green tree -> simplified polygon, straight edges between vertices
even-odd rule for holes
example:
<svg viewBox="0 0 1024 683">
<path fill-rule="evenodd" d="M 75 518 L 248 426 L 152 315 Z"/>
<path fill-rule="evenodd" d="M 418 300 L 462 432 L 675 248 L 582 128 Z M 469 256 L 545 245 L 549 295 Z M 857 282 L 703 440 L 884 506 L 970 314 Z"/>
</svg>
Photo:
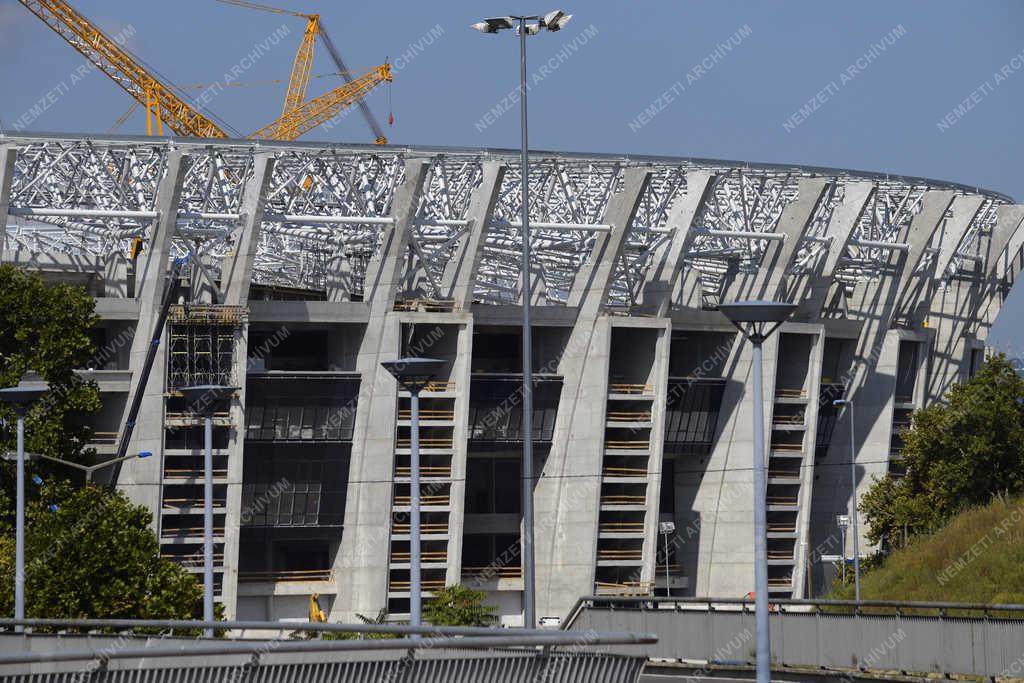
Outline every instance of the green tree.
<svg viewBox="0 0 1024 683">
<path fill-rule="evenodd" d="M 62 284 L 47 285 L 40 276 L 4 264 L 0 268 L 0 387 L 15 386 L 26 373 L 34 372 L 50 383 L 50 393 L 30 409 L 26 417 L 26 450 L 84 463 L 92 461 L 95 452 L 87 445 L 92 433 L 82 416 L 99 410 L 101 404 L 98 389 L 94 382 L 81 380 L 73 370 L 87 366 L 97 353 L 89 334 L 98 319 L 94 312 L 95 301 L 81 289 Z M 0 406 L 0 451 L 15 450 L 15 413 L 5 406 Z M 13 464 L 3 463 L 0 467 L 0 484 L 4 489 L 3 503 L 13 499 Z M 11 506 L 8 502 L 0 508 L 0 524 L 10 523 Z M 51 465 L 32 463 L 32 471 L 51 472 Z"/>
<path fill-rule="evenodd" d="M 989 358 L 974 377 L 964 384 L 951 387 L 945 404 L 936 404 L 915 412 L 910 427 L 903 431 L 903 459 L 908 472 L 901 478 L 886 477 L 875 481 L 860 505 L 869 526 L 868 539 L 876 543 L 884 540 L 891 547 L 901 547 L 910 536 L 934 532 L 963 509 L 988 503 L 995 494 L 1005 493 L 1013 495 L 1024 492 L 1024 381 L 1002 353 Z"/>
<path fill-rule="evenodd" d="M 98 618 L 189 619 L 202 617 L 202 589 L 195 577 L 178 564 L 160 557 L 159 541 L 150 526 L 153 517 L 146 508 L 131 504 L 123 494 L 92 485 L 81 487 L 61 483 L 44 485 L 38 499 L 28 505 L 26 511 L 26 615 L 31 618 Z M 0 580 L 4 586 L 12 586 L 14 578 L 14 541 L 9 533 L 0 540 Z M 0 614 L 13 614 L 13 591 L 4 590 L 0 592 Z"/>
<path fill-rule="evenodd" d="M 487 593 L 474 590 L 460 584 L 456 584 L 434 591 L 433 597 L 424 606 L 423 615 L 426 621 L 435 626 L 465 626 L 480 627 L 493 625 L 495 621 L 494 608 L 483 603 Z"/>
</svg>

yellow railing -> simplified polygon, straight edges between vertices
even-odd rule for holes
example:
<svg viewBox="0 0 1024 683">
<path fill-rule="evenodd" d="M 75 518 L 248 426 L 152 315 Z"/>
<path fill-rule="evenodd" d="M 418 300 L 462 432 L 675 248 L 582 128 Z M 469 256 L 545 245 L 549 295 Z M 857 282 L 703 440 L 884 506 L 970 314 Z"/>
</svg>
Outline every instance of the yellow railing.
<svg viewBox="0 0 1024 683">
<path fill-rule="evenodd" d="M 449 410 L 432 409 L 428 410 L 419 410 L 419 419 L 424 420 L 450 420 L 454 419 L 454 410 Z M 400 420 L 411 420 L 411 409 L 400 409 L 398 416 Z"/>
<path fill-rule="evenodd" d="M 203 469 L 166 469 L 164 472 L 164 479 L 180 479 L 203 478 L 205 474 Z M 212 477 L 223 477 L 227 476 L 228 470 L 224 468 L 212 470 Z"/>
<path fill-rule="evenodd" d="M 426 562 L 447 562 L 447 553 L 444 551 L 429 551 L 420 553 L 421 561 Z M 391 561 L 399 563 L 411 561 L 411 552 L 391 552 Z"/>
<path fill-rule="evenodd" d="M 186 306 L 180 305 L 172 305 L 169 310 L 168 323 L 201 323 L 225 325 L 240 325 L 247 317 L 248 312 L 246 307 L 222 305 L 200 305 L 190 304 Z"/>
<path fill-rule="evenodd" d="M 449 495 L 421 495 L 420 500 L 421 505 L 449 505 Z M 395 505 L 411 505 L 411 496 L 395 496 Z"/>
<path fill-rule="evenodd" d="M 421 391 L 424 392 L 429 393 L 450 392 L 455 390 L 455 382 L 452 380 L 435 380 L 427 383 Z"/>
<path fill-rule="evenodd" d="M 162 502 L 165 508 L 186 507 L 202 507 L 204 502 L 200 499 L 192 498 L 164 498 Z M 226 501 L 222 499 L 215 499 L 211 502 L 214 508 L 224 508 Z"/>
<path fill-rule="evenodd" d="M 603 495 L 600 501 L 602 505 L 643 505 L 646 501 L 646 497 L 642 495 Z"/>
<path fill-rule="evenodd" d="M 768 470 L 768 477 L 771 478 L 794 479 L 799 479 L 799 472 L 790 471 L 784 470 Z"/>
<path fill-rule="evenodd" d="M 792 585 L 792 578 L 769 578 L 768 583 L 769 587 L 788 587 Z"/>
<path fill-rule="evenodd" d="M 609 393 L 616 394 L 643 395 L 653 394 L 654 390 L 653 385 L 647 384 L 623 383 L 609 383 L 608 387 Z"/>
<path fill-rule="evenodd" d="M 788 388 L 781 388 L 776 391 L 776 398 L 806 398 L 807 394 L 804 389 Z"/>
<path fill-rule="evenodd" d="M 453 437 L 430 437 L 428 438 L 420 438 L 419 443 L 420 448 L 451 448 L 453 444 Z M 411 438 L 399 438 L 397 441 L 397 448 L 411 448 Z"/>
<path fill-rule="evenodd" d="M 265 572 L 239 572 L 238 577 L 240 582 L 314 582 L 331 581 L 334 573 L 329 568 L 321 570 L 288 570 Z"/>
<path fill-rule="evenodd" d="M 606 522 L 599 525 L 599 532 L 616 533 L 642 533 L 644 530 L 644 524 L 641 522 Z"/>
<path fill-rule="evenodd" d="M 651 421 L 652 415 L 650 411 L 609 411 L 606 416 L 607 421 L 640 422 Z"/>
<path fill-rule="evenodd" d="M 628 582 L 620 583 L 599 581 L 595 583 L 595 593 L 605 595 L 609 594 L 629 596 L 635 595 L 640 596 L 650 595 L 653 591 L 654 586 L 654 582 Z"/>
<path fill-rule="evenodd" d="M 606 450 L 622 450 L 645 449 L 649 448 L 650 444 L 650 440 L 606 440 L 605 444 Z"/>
<path fill-rule="evenodd" d="M 597 549 L 597 560 L 642 560 L 642 550 L 638 549 Z"/>
<path fill-rule="evenodd" d="M 463 577 L 469 577 L 487 579 L 507 579 L 522 578 L 523 575 L 521 566 L 499 566 L 491 565 L 484 567 L 462 567 L 461 572 Z"/>
<path fill-rule="evenodd" d="M 783 452 L 788 452 L 797 453 L 803 451 L 803 445 L 799 443 L 771 443 L 771 450 Z"/>
<path fill-rule="evenodd" d="M 797 505 L 797 497 L 773 496 L 767 496 L 767 504 L 782 505 Z"/>
<path fill-rule="evenodd" d="M 767 551 L 767 559 L 782 560 L 793 560 L 793 551 Z"/>
<path fill-rule="evenodd" d="M 611 477 L 646 477 L 648 473 L 645 468 L 610 467 L 604 467 L 603 472 L 604 476 Z"/>
<path fill-rule="evenodd" d="M 804 424 L 804 414 L 787 415 L 773 415 L 772 423 L 775 425 L 794 425 L 799 426 Z"/>
<path fill-rule="evenodd" d="M 666 571 L 666 570 L 670 573 L 678 573 L 681 569 L 681 564 L 660 564 L 656 566 L 655 570 L 663 575 Z"/>
<path fill-rule="evenodd" d="M 796 532 L 795 525 L 791 524 L 768 523 L 767 528 L 767 532 L 780 533 L 791 533 Z"/>
<path fill-rule="evenodd" d="M 434 312 L 449 312 L 453 310 L 454 304 L 454 300 L 414 299 L 395 300 L 394 311 L 411 311 Z"/>
<path fill-rule="evenodd" d="M 421 589 L 428 590 L 440 589 L 445 587 L 445 580 L 421 580 Z M 391 580 L 389 583 L 389 591 L 400 592 L 410 590 L 410 581 L 401 581 Z"/>
<path fill-rule="evenodd" d="M 420 466 L 420 475 L 426 477 L 447 477 L 451 475 L 451 466 Z M 411 466 L 398 466 L 396 469 L 396 476 L 403 477 L 407 477 L 411 476 Z"/>
<path fill-rule="evenodd" d="M 420 529 L 421 534 L 446 534 L 448 531 L 448 525 L 444 523 L 433 523 L 429 524 L 421 524 Z M 407 534 L 411 532 L 411 525 L 408 523 L 394 523 L 392 527 L 392 532 L 398 534 Z"/>
</svg>

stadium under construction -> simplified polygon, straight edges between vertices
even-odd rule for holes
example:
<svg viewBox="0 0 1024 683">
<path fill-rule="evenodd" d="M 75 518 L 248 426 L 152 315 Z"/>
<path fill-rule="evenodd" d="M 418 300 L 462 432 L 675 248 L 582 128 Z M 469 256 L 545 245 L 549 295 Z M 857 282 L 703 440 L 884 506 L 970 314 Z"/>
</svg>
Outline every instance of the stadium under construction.
<svg viewBox="0 0 1024 683">
<path fill-rule="evenodd" d="M 98 382 L 104 405 L 93 421 L 98 457 L 110 457 L 137 387 L 143 397 L 130 448 L 159 456 L 128 461 L 117 473 L 117 487 L 152 511 L 163 554 L 202 572 L 202 427 L 177 390 L 200 383 L 239 387 L 214 413 L 216 578 L 228 617 L 304 620 L 313 593 L 333 621 L 386 612 L 399 619 L 409 610 L 410 400 L 379 363 L 412 354 L 444 359 L 447 367 L 421 394 L 423 589 L 461 583 L 486 591 L 506 624 L 520 623 L 521 306 L 529 302 L 533 315 L 537 614 L 562 618 L 579 596 L 596 594 L 742 596 L 753 590 L 751 350 L 717 308 L 723 302 L 764 298 L 798 303 L 797 313 L 765 343 L 769 584 L 772 598 L 816 596 L 832 575 L 822 556 L 849 554 L 835 520 L 850 508 L 851 421 L 832 402 L 845 398 L 857 406 L 853 437 L 860 495 L 876 476 L 900 472 L 900 431 L 912 413 L 972 374 L 983 360 L 986 335 L 1021 267 L 1024 207 L 999 194 L 946 182 L 845 170 L 696 159 L 534 152 L 530 170 L 533 300 L 521 300 L 519 154 L 504 150 L 148 138 L 15 135 L 0 138 L 2 260 L 84 288 L 97 300 L 97 357 L 81 374 Z M 140 388 L 140 374 L 174 257 L 189 256 L 151 376 Z M 663 521 L 675 522 L 672 535 L 658 534 Z"/>
</svg>

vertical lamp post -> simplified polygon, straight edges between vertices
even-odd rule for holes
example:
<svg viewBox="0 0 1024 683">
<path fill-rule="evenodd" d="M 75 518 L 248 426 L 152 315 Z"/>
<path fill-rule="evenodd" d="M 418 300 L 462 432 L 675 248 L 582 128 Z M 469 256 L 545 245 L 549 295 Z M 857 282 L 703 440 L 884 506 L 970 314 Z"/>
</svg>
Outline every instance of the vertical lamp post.
<svg viewBox="0 0 1024 683">
<path fill-rule="evenodd" d="M 179 389 L 194 412 L 203 416 L 204 420 L 204 603 L 203 620 L 209 622 L 214 621 L 213 521 L 213 478 L 212 455 L 212 438 L 213 416 L 217 405 L 230 398 L 238 390 L 234 387 L 218 385 L 197 385 Z M 213 637 L 213 628 L 207 628 L 204 633 L 208 637 Z"/>
<path fill-rule="evenodd" d="M 857 496 L 856 467 L 855 432 L 854 406 L 851 401 L 844 399 L 837 399 L 833 401 L 833 405 L 842 405 L 849 411 L 850 423 L 850 446 L 851 506 L 850 516 L 853 547 L 855 590 L 855 601 L 860 602 L 860 578 L 859 555 L 858 523 L 857 510 L 858 505 Z M 844 543 L 844 557 L 845 555 L 845 541 Z"/>
<path fill-rule="evenodd" d="M 846 567 L 846 548 L 847 528 L 848 530 L 850 520 L 848 515 L 837 514 L 835 518 L 837 527 L 839 528 L 841 536 L 841 544 L 842 542 L 841 553 L 842 583 L 846 585 L 846 577 L 845 573 Z"/>
<path fill-rule="evenodd" d="M 422 601 L 421 578 L 420 530 L 420 473 L 419 450 L 419 394 L 426 385 L 435 378 L 446 363 L 441 360 L 426 358 L 405 358 L 394 361 L 386 362 L 380 364 L 396 378 L 401 388 L 410 392 L 411 423 L 410 432 L 410 625 L 421 626 Z"/>
<path fill-rule="evenodd" d="M 756 679 L 758 683 L 770 683 L 770 641 L 768 603 L 766 495 L 766 455 L 764 433 L 762 344 L 797 308 L 797 304 L 769 301 L 745 301 L 722 305 L 718 308 L 753 346 L 753 434 L 754 438 L 753 469 L 754 504 L 756 663 Z"/>
<path fill-rule="evenodd" d="M 675 523 L 671 521 L 668 521 L 659 523 L 659 533 L 664 536 L 664 546 L 665 554 L 664 558 L 665 568 L 666 590 L 666 596 L 671 597 L 669 562 L 669 536 L 675 532 Z"/>
<path fill-rule="evenodd" d="M 30 404 L 39 399 L 48 391 L 48 387 L 30 387 L 19 386 L 10 388 L 0 389 L 0 402 L 10 405 L 16 413 L 17 419 L 16 511 L 16 557 L 15 580 L 15 619 L 25 619 L 25 495 L 25 447 L 24 438 L 25 414 Z M 17 632 L 21 631 L 23 627 L 17 626 Z"/>
<path fill-rule="evenodd" d="M 523 512 L 522 557 L 524 580 L 524 627 L 533 629 L 536 625 L 535 600 L 533 483 L 532 414 L 532 361 L 530 307 L 532 296 L 530 277 L 530 243 L 529 220 L 527 95 L 526 41 L 527 35 L 534 35 L 545 29 L 552 32 L 561 30 L 573 18 L 559 9 L 543 15 L 508 16 L 487 18 L 470 26 L 480 32 L 493 34 L 505 29 L 515 29 L 519 37 L 520 53 L 521 193 L 521 232 L 523 244 L 521 265 L 523 378 L 522 391 L 522 425 L 523 445 L 522 468 L 522 508 Z"/>
</svg>

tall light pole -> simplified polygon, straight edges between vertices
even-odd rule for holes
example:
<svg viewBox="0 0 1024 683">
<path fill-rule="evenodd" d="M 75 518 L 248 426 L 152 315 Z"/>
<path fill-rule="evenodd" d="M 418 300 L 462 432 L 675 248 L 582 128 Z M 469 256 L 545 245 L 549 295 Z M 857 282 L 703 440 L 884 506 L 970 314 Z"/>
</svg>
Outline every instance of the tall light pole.
<svg viewBox="0 0 1024 683">
<path fill-rule="evenodd" d="M 233 387 L 218 385 L 198 385 L 179 389 L 195 413 L 201 414 L 204 418 L 204 607 L 203 620 L 211 623 L 214 619 L 214 578 L 213 555 L 213 478 L 212 455 L 212 431 L 215 408 L 225 400 L 230 399 L 237 389 Z M 213 629 L 208 627 L 205 631 L 206 637 L 213 637 Z"/>
<path fill-rule="evenodd" d="M 76 469 L 85 473 L 85 481 L 87 485 L 92 482 L 93 474 L 97 471 L 133 459 L 150 457 L 153 453 L 146 451 L 141 452 L 116 458 L 109 459 L 93 465 L 88 466 L 59 458 L 39 453 L 25 453 L 25 458 L 28 460 L 38 459 L 45 460 Z M 9 460 L 16 459 L 17 455 L 10 453 L 5 453 L 3 456 L 4 460 Z"/>
<path fill-rule="evenodd" d="M 666 592 L 666 596 L 671 597 L 670 575 L 669 566 L 669 536 L 675 532 L 676 527 L 674 521 L 667 521 L 659 523 L 659 531 L 664 537 L 664 543 L 665 555 L 664 559 L 665 565 Z"/>
<path fill-rule="evenodd" d="M 766 453 L 764 440 L 762 343 L 797 309 L 797 304 L 769 301 L 744 301 L 721 305 L 719 309 L 753 346 L 753 426 L 754 442 L 753 467 L 754 507 L 756 676 L 757 683 L 770 683 L 770 640 L 768 604 L 766 495 Z"/>
<path fill-rule="evenodd" d="M 844 399 L 837 399 L 832 402 L 834 406 L 842 405 L 849 411 L 850 425 L 850 448 L 851 504 L 850 520 L 852 529 L 855 582 L 855 600 L 860 602 L 860 577 L 859 554 L 858 525 L 857 509 L 858 505 L 857 496 L 856 467 L 855 428 L 854 406 L 851 401 Z"/>
<path fill-rule="evenodd" d="M 522 429 L 523 445 L 522 468 L 522 495 L 523 526 L 521 542 L 524 583 L 524 628 L 536 627 L 534 541 L 532 416 L 532 349 L 530 311 L 532 292 L 530 273 L 529 190 L 527 96 L 526 38 L 543 30 L 560 31 L 573 17 L 558 9 L 543 15 L 515 15 L 488 18 L 470 27 L 483 33 L 497 33 L 502 30 L 515 28 L 519 36 L 520 50 L 521 192 L 521 234 L 523 243 L 521 268 L 522 312 L 522 362 L 523 372 L 522 395 Z"/>
<path fill-rule="evenodd" d="M 0 402 L 10 405 L 16 413 L 17 421 L 16 507 L 16 557 L 15 580 L 15 619 L 25 619 L 25 613 L 25 475 L 25 445 L 24 440 L 25 414 L 29 406 L 48 391 L 48 387 L 34 387 L 19 386 L 10 388 L 0 389 Z M 15 629 L 20 633 L 23 627 L 19 626 Z"/>
<path fill-rule="evenodd" d="M 404 358 L 396 361 L 384 362 L 380 364 L 396 378 L 401 388 L 410 392 L 411 423 L 410 428 L 410 624 L 414 626 L 421 625 L 422 608 L 420 535 L 420 476 L 419 443 L 419 394 L 428 383 L 433 380 L 445 365 L 445 361 L 427 358 Z"/>
</svg>

